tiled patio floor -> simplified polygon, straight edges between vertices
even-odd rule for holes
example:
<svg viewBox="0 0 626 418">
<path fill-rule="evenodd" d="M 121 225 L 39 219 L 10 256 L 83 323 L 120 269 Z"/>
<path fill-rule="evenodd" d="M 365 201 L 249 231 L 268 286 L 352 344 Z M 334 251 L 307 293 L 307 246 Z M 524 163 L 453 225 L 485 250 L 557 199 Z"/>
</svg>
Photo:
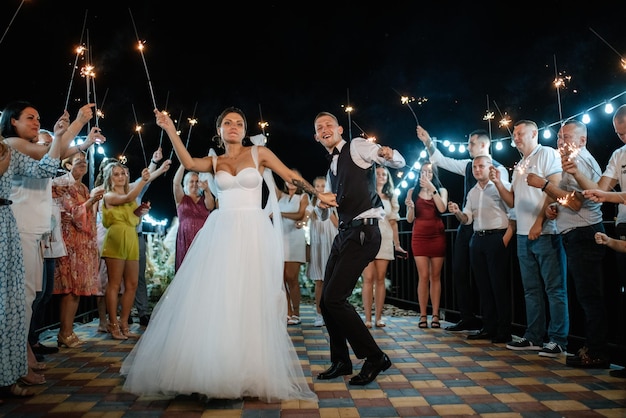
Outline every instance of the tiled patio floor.
<svg viewBox="0 0 626 418">
<path fill-rule="evenodd" d="M 493 344 L 487 341 L 467 341 L 464 334 L 453 334 L 441 329 L 418 329 L 416 316 L 386 317 L 387 327 L 372 329 L 373 334 L 394 365 L 366 387 L 352 387 L 347 384 L 348 376 L 328 381 L 318 381 L 312 377 L 329 366 L 328 344 L 326 329 L 313 326 L 313 305 L 303 305 L 301 309 L 303 320 L 302 325 L 290 326 L 289 330 L 311 385 L 320 398 L 318 402 L 290 401 L 268 404 L 252 399 L 220 400 L 205 400 L 194 397 L 137 397 L 122 390 L 123 379 L 118 372 L 122 361 L 133 345 L 133 341 L 113 341 L 107 334 L 99 333 L 95 322 L 79 326 L 77 334 L 88 343 L 79 349 L 63 349 L 57 354 L 45 356 L 49 369 L 46 373 L 47 384 L 31 388 L 38 394 L 30 398 L 8 398 L 0 408 L 0 417 L 220 417 L 270 418 L 287 417 L 317 418 L 461 416 L 509 417 L 626 417 L 626 379 L 611 377 L 606 369 L 576 369 L 566 366 L 564 358 L 554 359 L 539 357 L 536 352 L 507 350 L 503 344 Z M 355 372 L 360 369 L 361 363 L 353 358 Z M 53 345 L 57 339 L 51 336 L 44 344 Z M 141 333 L 139 325 L 134 323 L 133 328 Z"/>
</svg>

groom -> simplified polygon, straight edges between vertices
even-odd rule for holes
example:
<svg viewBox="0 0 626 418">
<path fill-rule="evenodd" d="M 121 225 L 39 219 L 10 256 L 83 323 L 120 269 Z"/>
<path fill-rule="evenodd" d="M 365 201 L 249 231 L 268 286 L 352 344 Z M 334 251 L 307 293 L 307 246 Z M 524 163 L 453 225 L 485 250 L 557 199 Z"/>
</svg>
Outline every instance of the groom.
<svg viewBox="0 0 626 418">
<path fill-rule="evenodd" d="M 314 120 L 315 139 L 327 149 L 330 163 L 327 185 L 336 196 L 339 219 L 339 231 L 334 240 L 326 268 L 320 307 L 329 334 L 330 344 L 331 366 L 316 377 L 322 381 L 353 373 L 348 347 L 349 342 L 356 357 L 365 360 L 359 373 L 350 379 L 350 385 L 365 385 L 375 380 L 377 375 L 391 366 L 391 360 L 379 347 L 354 308 L 348 300 L 364 268 L 374 259 L 380 248 L 381 238 L 378 222 L 385 214 L 381 200 L 376 192 L 375 169 L 377 164 L 397 168 L 405 167 L 405 161 L 402 155 L 388 147 L 382 147 L 359 136 L 347 142 L 342 138 L 343 130 L 334 114 L 321 111 Z M 317 209 L 322 220 L 328 217 L 328 207 L 320 203 Z"/>
</svg>

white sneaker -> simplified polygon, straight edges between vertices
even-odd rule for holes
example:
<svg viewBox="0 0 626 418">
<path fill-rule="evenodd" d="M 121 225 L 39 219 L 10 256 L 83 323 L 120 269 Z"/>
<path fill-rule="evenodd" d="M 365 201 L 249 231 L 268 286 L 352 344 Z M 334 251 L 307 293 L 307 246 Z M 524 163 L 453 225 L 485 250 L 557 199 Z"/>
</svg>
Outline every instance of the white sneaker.
<svg viewBox="0 0 626 418">
<path fill-rule="evenodd" d="M 314 321 L 314 326 L 317 327 L 321 327 L 325 325 L 323 317 L 321 314 L 317 314 Z"/>
<path fill-rule="evenodd" d="M 546 344 L 545 343 L 542 349 L 539 353 L 539 356 L 554 358 L 557 358 L 564 353 L 564 351 L 560 345 L 554 342 L 550 342 Z"/>
</svg>

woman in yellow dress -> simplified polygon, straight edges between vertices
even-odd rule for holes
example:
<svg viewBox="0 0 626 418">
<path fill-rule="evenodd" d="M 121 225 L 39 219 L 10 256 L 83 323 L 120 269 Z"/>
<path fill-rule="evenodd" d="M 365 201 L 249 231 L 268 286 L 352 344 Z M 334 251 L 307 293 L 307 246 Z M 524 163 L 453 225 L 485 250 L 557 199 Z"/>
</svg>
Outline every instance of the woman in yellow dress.
<svg viewBox="0 0 626 418">
<path fill-rule="evenodd" d="M 130 187 L 127 167 L 116 161 L 106 166 L 104 173 L 104 182 L 105 192 L 103 200 L 104 204 L 102 210 L 102 222 L 107 231 L 104 239 L 101 256 L 105 261 L 108 274 L 108 283 L 105 295 L 109 323 L 107 329 L 114 339 L 122 340 L 139 337 L 129 331 L 128 322 L 138 283 L 139 265 L 139 243 L 136 228 L 144 214 L 149 210 L 149 203 L 137 204 L 136 199 L 142 189 L 150 180 L 150 173 L 147 167 L 143 169 L 141 179 Z M 121 308 L 119 320 L 117 316 L 118 298 L 123 280 L 124 286 L 124 292 L 121 297 Z"/>
</svg>

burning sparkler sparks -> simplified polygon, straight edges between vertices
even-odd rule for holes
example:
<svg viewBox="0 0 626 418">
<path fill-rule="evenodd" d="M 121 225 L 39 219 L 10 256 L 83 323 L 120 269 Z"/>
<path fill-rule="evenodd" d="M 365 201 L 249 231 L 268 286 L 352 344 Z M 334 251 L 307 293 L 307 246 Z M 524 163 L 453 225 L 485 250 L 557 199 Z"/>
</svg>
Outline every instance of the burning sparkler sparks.
<svg viewBox="0 0 626 418">
<path fill-rule="evenodd" d="M 415 112 L 410 103 L 415 102 L 420 106 L 429 100 L 425 97 L 420 97 L 416 99 L 415 97 L 410 97 L 402 95 L 396 90 L 394 89 L 401 99 L 401 104 L 406 105 L 409 109 L 413 116 L 417 125 L 419 125 L 419 121 L 417 117 Z"/>
<path fill-rule="evenodd" d="M 191 118 L 187 118 L 190 125 L 185 146 L 185 148 L 188 148 L 189 143 L 192 129 L 198 121 L 195 117 L 197 107 L 198 103 L 196 102 L 194 106 L 194 109 Z"/>
<path fill-rule="evenodd" d="M 153 104 L 153 109 L 157 109 L 155 97 L 147 65 L 143 51 L 145 42 L 140 40 L 131 11 L 129 7 L 129 11 L 134 30 L 136 35 L 138 47 L 143 63 L 151 96 Z M 144 157 L 145 159 L 145 154 Z"/>
<path fill-rule="evenodd" d="M 564 143 L 559 145 L 558 150 L 561 155 L 565 157 L 567 157 L 568 161 L 575 161 L 576 158 L 580 152 L 580 149 L 577 144 Z"/>
<path fill-rule="evenodd" d="M 143 156 L 145 167 L 148 167 L 148 161 L 147 163 L 146 153 L 144 145 L 142 136 L 141 135 L 141 126 L 138 124 L 135 109 L 133 104 L 132 108 L 136 125 L 135 130 L 139 138 Z"/>
<path fill-rule="evenodd" d="M 265 127 L 269 126 L 269 123 L 263 120 L 262 112 L 261 110 L 261 106 L 259 103 L 259 110 L 260 122 L 258 122 L 258 124 L 260 127 L 262 131 L 264 137 L 266 137 Z"/>
</svg>

